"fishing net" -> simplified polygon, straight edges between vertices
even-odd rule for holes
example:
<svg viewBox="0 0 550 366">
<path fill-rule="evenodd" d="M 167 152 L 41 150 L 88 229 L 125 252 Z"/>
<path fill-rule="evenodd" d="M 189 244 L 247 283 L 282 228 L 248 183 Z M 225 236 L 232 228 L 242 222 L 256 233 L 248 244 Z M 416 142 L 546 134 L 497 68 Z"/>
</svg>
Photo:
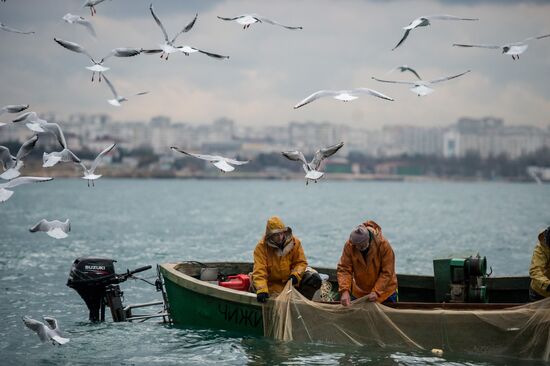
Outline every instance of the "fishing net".
<svg viewBox="0 0 550 366">
<path fill-rule="evenodd" d="M 337 303 L 327 303 L 308 300 L 288 283 L 281 294 L 264 306 L 263 313 L 265 335 L 283 341 L 318 342 L 372 347 L 413 349 L 440 349 L 446 352 L 485 354 L 526 359 L 536 359 L 548 361 L 550 357 L 550 299 L 524 305 L 498 310 L 398 309 L 370 302 L 364 298 L 354 301 L 350 307 L 344 307 Z"/>
</svg>

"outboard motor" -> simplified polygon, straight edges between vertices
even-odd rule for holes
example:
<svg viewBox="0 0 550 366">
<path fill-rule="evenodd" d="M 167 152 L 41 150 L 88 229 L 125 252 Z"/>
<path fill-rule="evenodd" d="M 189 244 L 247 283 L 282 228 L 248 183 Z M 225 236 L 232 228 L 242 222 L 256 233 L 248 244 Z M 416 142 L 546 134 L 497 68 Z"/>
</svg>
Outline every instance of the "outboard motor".
<svg viewBox="0 0 550 366">
<path fill-rule="evenodd" d="M 143 271 L 151 268 L 151 266 L 146 266 L 121 274 L 115 274 L 114 263 L 116 260 L 104 258 L 84 257 L 76 259 L 72 265 L 67 283 L 68 286 L 76 290 L 77 292 L 85 302 L 89 310 L 89 320 L 93 322 L 104 321 L 105 305 L 110 306 L 114 322 L 126 320 L 122 305 L 122 297 L 123 293 L 119 288 L 118 284 L 125 281 L 135 273 Z"/>
</svg>

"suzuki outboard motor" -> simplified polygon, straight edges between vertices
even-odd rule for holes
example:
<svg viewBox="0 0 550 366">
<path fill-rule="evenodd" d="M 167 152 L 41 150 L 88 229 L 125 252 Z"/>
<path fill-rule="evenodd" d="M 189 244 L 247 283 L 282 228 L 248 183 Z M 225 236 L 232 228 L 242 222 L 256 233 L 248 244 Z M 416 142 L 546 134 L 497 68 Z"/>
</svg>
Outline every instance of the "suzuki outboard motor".
<svg viewBox="0 0 550 366">
<path fill-rule="evenodd" d="M 119 281 L 114 269 L 114 263 L 116 260 L 104 258 L 81 257 L 76 259 L 72 265 L 67 283 L 68 286 L 76 290 L 77 292 L 85 302 L 89 310 L 89 321 L 96 322 L 100 320 L 100 310 L 106 291 L 107 285 L 118 283 Z M 101 315 L 102 320 L 104 320 L 104 314 Z"/>
</svg>

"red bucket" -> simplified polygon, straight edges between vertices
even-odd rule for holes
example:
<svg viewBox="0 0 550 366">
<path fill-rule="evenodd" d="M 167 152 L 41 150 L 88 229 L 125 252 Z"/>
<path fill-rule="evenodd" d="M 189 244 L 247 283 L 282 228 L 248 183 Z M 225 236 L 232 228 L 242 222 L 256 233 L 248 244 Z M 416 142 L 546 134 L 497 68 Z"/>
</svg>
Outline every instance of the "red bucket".
<svg viewBox="0 0 550 366">
<path fill-rule="evenodd" d="M 242 274 L 238 274 L 236 275 L 227 277 L 227 281 L 221 282 L 220 280 L 219 285 L 224 287 L 229 288 L 236 290 L 243 291 L 248 291 L 250 286 L 250 279 L 248 275 Z"/>
</svg>

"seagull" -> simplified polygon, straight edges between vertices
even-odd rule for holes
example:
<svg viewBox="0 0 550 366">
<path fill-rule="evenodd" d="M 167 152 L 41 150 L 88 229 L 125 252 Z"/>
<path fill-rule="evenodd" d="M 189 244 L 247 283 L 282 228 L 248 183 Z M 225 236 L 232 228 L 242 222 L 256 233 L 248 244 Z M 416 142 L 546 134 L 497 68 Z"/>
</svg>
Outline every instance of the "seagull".
<svg viewBox="0 0 550 366">
<path fill-rule="evenodd" d="M 5 183 L 0 183 L 0 203 L 8 200 L 12 196 L 14 192 L 8 189 L 24 184 L 41 182 L 53 180 L 53 177 L 34 177 L 26 176 L 24 177 L 19 177 L 11 180 Z"/>
<path fill-rule="evenodd" d="M 114 96 L 114 99 L 109 99 L 108 102 L 110 104 L 117 107 L 121 106 L 122 101 L 123 102 L 127 101 L 129 100 L 125 97 L 118 95 L 118 94 L 113 85 L 106 76 L 103 76 L 104 79 Z M 133 95 L 136 96 L 144 95 L 148 93 L 150 93 L 147 91 L 142 92 Z"/>
<path fill-rule="evenodd" d="M 0 23 L 0 29 L 5 31 L 15 33 L 22 34 L 26 34 L 26 35 L 36 33 L 33 31 L 23 31 L 13 28 L 10 27 L 1 22 Z"/>
<path fill-rule="evenodd" d="M 371 89 L 367 88 L 355 88 L 357 89 L 345 90 L 340 90 L 336 91 L 330 90 L 321 90 L 314 93 L 310 95 L 304 99 L 294 106 L 294 110 L 295 109 L 299 108 L 320 98 L 330 96 L 338 100 L 345 102 L 351 101 L 357 99 L 361 95 L 365 94 L 375 96 L 386 100 L 393 101 L 394 99 L 381 93 Z"/>
<path fill-rule="evenodd" d="M 19 113 L 29 108 L 29 107 L 28 103 L 27 105 L 8 105 L 1 108 L 0 109 L 0 115 L 4 114 L 5 113 Z M 8 123 L 0 122 L 0 128 Z"/>
<path fill-rule="evenodd" d="M 67 237 L 68 235 L 67 233 L 71 231 L 71 226 L 69 218 L 63 222 L 58 220 L 49 221 L 42 219 L 32 227 L 28 230 L 33 233 L 38 232 L 45 232 L 49 236 L 56 239 L 62 239 Z"/>
<path fill-rule="evenodd" d="M 74 15 L 70 13 L 66 13 L 62 18 L 64 21 L 70 24 L 78 24 L 84 26 L 89 32 L 93 37 L 96 37 L 96 33 L 94 28 L 92 24 L 82 16 Z"/>
<path fill-rule="evenodd" d="M 177 52 L 181 52 L 188 56 L 192 53 L 198 52 L 206 55 L 210 57 L 221 59 L 228 59 L 230 56 L 225 56 L 205 51 L 189 46 L 175 46 L 174 43 L 180 34 L 187 32 L 192 29 L 197 19 L 198 14 L 196 14 L 195 18 L 188 24 L 170 40 L 169 39 L 167 32 L 162 23 L 158 17 L 155 13 L 152 4 L 150 4 L 150 11 L 154 19 L 157 24 L 161 29 L 164 36 L 165 43 L 159 45 L 160 49 L 143 50 L 144 53 L 148 54 L 157 53 L 161 53 L 160 58 L 165 58 L 165 60 L 168 60 L 169 54 Z"/>
<path fill-rule="evenodd" d="M 172 150 L 182 153 L 186 155 L 211 162 L 212 164 L 223 172 L 232 172 L 235 168 L 231 165 L 241 165 L 248 164 L 249 160 L 245 161 L 241 161 L 228 158 L 220 156 L 214 155 L 195 154 L 186 152 L 176 147 L 171 147 Z"/>
<path fill-rule="evenodd" d="M 18 116 L 12 121 L 13 123 L 26 122 L 26 126 L 32 131 L 39 133 L 43 133 L 47 131 L 45 131 L 42 126 L 48 123 L 46 120 L 39 118 L 37 112 L 26 112 Z"/>
<path fill-rule="evenodd" d="M 59 152 L 43 153 L 43 168 L 51 167 L 55 165 L 59 162 L 70 162 L 79 163 L 82 161 L 68 148 L 64 134 L 60 127 L 57 123 L 42 123 L 37 126 L 31 124 L 27 124 L 27 127 L 31 128 L 32 127 L 37 129 L 33 130 L 39 133 L 48 133 L 54 135 L 60 144 L 63 149 Z"/>
<path fill-rule="evenodd" d="M 392 69 L 387 73 L 385 74 L 389 74 L 393 72 L 394 71 L 398 70 L 401 72 L 410 72 L 416 76 L 420 81 L 421 79 L 421 78 L 417 72 L 412 68 L 407 65 L 401 65 Z"/>
<path fill-rule="evenodd" d="M 106 0 L 86 0 L 82 7 L 89 7 L 91 12 L 92 17 L 93 16 L 97 13 L 95 7 L 95 5 L 97 5 L 105 1 Z"/>
<path fill-rule="evenodd" d="M 80 164 L 82 167 L 84 171 L 83 172 L 84 176 L 81 178 L 88 180 L 88 187 L 90 187 L 90 181 L 92 182 L 92 186 L 94 186 L 94 181 L 99 178 L 103 175 L 97 175 L 94 173 L 96 168 L 97 168 L 100 163 L 105 155 L 111 151 L 116 145 L 117 144 L 113 144 L 108 147 L 99 153 L 93 162 L 89 170 L 82 162 Z"/>
<path fill-rule="evenodd" d="M 4 166 L 5 172 L 0 174 L 0 178 L 6 180 L 10 180 L 20 176 L 20 170 L 23 165 L 23 159 L 32 151 L 36 144 L 39 136 L 35 135 L 22 144 L 15 158 L 10 154 L 9 149 L 3 146 L 0 146 L 0 162 Z"/>
<path fill-rule="evenodd" d="M 456 78 L 470 72 L 472 70 L 468 70 L 464 72 L 456 75 L 444 77 L 429 81 L 422 80 L 412 81 L 396 81 L 379 79 L 374 77 L 371 78 L 379 82 L 405 84 L 412 85 L 414 86 L 410 90 L 419 96 L 424 96 L 432 93 L 435 90 L 429 87 L 432 86 L 430 85 Z"/>
<path fill-rule="evenodd" d="M 393 51 L 398 47 L 405 41 L 408 36 L 410 31 L 418 27 L 422 27 L 431 25 L 430 20 L 461 20 L 476 21 L 480 19 L 474 18 L 463 18 L 450 15 L 431 15 L 429 16 L 422 16 L 415 19 L 407 26 L 402 28 L 406 31 L 403 36 L 396 46 L 391 50 Z"/>
<path fill-rule="evenodd" d="M 257 14 L 245 14 L 234 17 L 223 17 L 217 16 L 219 19 L 227 21 L 234 21 L 243 26 L 243 30 L 249 28 L 251 24 L 258 23 L 264 23 L 264 22 L 268 24 L 275 25 L 283 27 L 287 29 L 293 30 L 304 29 L 300 26 L 287 26 Z"/>
<path fill-rule="evenodd" d="M 33 331 L 37 333 L 40 339 L 44 343 L 50 340 L 54 345 L 56 344 L 61 345 L 67 343 L 70 339 L 62 337 L 60 334 L 58 325 L 57 320 L 51 317 L 43 317 L 47 324 L 47 326 L 41 322 L 25 316 L 22 319 L 26 326 Z"/>
<path fill-rule="evenodd" d="M 316 184 L 318 180 L 324 176 L 324 172 L 319 171 L 319 169 L 323 160 L 331 156 L 344 146 L 344 142 L 339 143 L 325 148 L 320 149 L 316 151 L 312 160 L 310 163 L 307 162 L 302 152 L 294 150 L 295 151 L 286 151 L 282 152 L 283 156 L 284 156 L 290 160 L 302 162 L 302 167 L 306 173 L 305 177 L 306 181 L 306 186 L 310 180 L 313 180 Z"/>
<path fill-rule="evenodd" d="M 550 36 L 549 34 L 538 36 L 530 37 L 518 42 L 514 42 L 502 45 L 485 45 L 463 44 L 453 44 L 453 46 L 462 47 L 472 47 L 481 48 L 498 49 L 502 49 L 502 54 L 511 55 L 514 60 L 519 60 L 519 55 L 523 53 L 527 50 L 528 46 L 528 42 L 532 40 L 545 38 Z"/>
<path fill-rule="evenodd" d="M 106 55 L 97 61 L 89 54 L 85 48 L 80 45 L 76 43 L 63 40 L 62 39 L 54 38 L 54 41 L 63 47 L 71 51 L 84 54 L 90 58 L 94 65 L 85 68 L 93 72 L 91 81 L 94 82 L 94 76 L 96 72 L 99 74 L 99 81 L 101 81 L 102 73 L 110 69 L 107 67 L 103 66 L 103 62 L 112 56 L 119 57 L 132 57 L 140 54 L 144 50 L 135 48 L 117 48 L 113 49 Z"/>
</svg>

